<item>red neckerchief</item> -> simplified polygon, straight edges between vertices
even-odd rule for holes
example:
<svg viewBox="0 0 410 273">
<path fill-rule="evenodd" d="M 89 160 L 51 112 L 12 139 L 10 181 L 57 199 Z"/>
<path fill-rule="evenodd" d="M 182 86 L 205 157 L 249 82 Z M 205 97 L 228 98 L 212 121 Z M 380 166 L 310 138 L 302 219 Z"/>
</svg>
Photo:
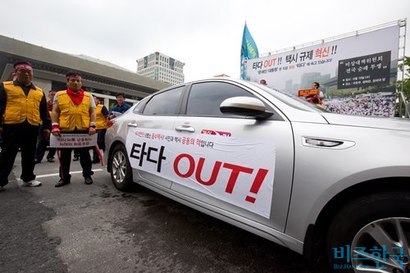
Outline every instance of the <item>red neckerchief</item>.
<svg viewBox="0 0 410 273">
<path fill-rule="evenodd" d="M 81 88 L 79 92 L 76 92 L 73 90 L 69 88 L 68 87 L 66 92 L 69 97 L 70 97 L 74 104 L 78 105 L 81 104 L 82 101 L 84 96 L 84 90 L 82 89 Z"/>
</svg>

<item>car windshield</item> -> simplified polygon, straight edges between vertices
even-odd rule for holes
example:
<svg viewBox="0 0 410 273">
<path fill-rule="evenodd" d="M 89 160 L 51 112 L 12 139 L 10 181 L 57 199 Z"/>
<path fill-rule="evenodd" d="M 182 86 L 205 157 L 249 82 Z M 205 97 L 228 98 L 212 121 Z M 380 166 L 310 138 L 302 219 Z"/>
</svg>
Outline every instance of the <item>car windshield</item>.
<svg viewBox="0 0 410 273">
<path fill-rule="evenodd" d="M 304 99 L 302 98 L 286 92 L 277 90 L 257 83 L 249 82 L 252 84 L 262 89 L 273 96 L 277 99 L 285 103 L 290 106 L 301 110 L 308 111 L 313 112 L 311 111 L 318 112 L 330 112 L 327 110 L 322 106 L 317 104 L 313 104 L 308 102 Z"/>
</svg>

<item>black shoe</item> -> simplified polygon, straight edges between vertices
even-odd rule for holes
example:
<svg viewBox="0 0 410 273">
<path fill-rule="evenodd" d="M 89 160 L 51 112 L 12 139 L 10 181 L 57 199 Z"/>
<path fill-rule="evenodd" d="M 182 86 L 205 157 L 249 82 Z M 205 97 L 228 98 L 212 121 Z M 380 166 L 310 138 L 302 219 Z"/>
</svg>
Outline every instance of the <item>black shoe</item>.
<svg viewBox="0 0 410 273">
<path fill-rule="evenodd" d="M 91 161 L 93 162 L 91 163 L 95 164 L 100 163 L 100 160 L 99 159 L 95 159 Z"/>
<path fill-rule="evenodd" d="M 55 184 L 55 187 L 60 187 L 65 185 L 70 184 L 70 183 L 69 179 L 68 181 L 63 181 L 65 180 L 61 179 Z"/>
<path fill-rule="evenodd" d="M 91 177 L 86 177 L 84 181 L 86 185 L 87 184 L 88 185 L 93 183 L 93 181 Z"/>
<path fill-rule="evenodd" d="M 47 161 L 50 162 L 55 162 L 55 159 L 53 158 L 47 158 Z"/>
<path fill-rule="evenodd" d="M 73 161 L 78 161 L 79 160 L 79 156 L 74 156 Z"/>
</svg>

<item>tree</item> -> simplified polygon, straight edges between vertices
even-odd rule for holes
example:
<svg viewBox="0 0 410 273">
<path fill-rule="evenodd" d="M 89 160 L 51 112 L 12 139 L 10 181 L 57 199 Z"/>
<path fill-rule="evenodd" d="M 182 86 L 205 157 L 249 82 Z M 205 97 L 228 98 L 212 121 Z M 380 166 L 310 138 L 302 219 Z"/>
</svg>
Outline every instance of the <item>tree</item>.
<svg viewBox="0 0 410 273">
<path fill-rule="evenodd" d="M 400 71 L 404 71 L 404 77 L 403 81 L 398 81 L 398 90 L 401 91 L 402 84 L 403 86 L 403 92 L 407 100 L 409 100 L 410 96 L 410 57 L 405 56 L 403 62 L 399 64 L 399 67 Z"/>
<path fill-rule="evenodd" d="M 406 114 L 406 107 L 408 107 L 408 102 L 410 98 L 410 57 L 405 56 L 403 61 L 400 63 L 398 67 L 399 67 L 400 71 L 404 72 L 404 77 L 403 81 L 398 81 L 397 83 L 397 87 L 399 91 L 403 91 L 404 99 L 404 101 L 402 97 L 403 96 L 399 96 L 399 102 L 396 106 L 396 110 L 397 116 L 407 116 L 409 115 L 408 111 Z"/>
</svg>

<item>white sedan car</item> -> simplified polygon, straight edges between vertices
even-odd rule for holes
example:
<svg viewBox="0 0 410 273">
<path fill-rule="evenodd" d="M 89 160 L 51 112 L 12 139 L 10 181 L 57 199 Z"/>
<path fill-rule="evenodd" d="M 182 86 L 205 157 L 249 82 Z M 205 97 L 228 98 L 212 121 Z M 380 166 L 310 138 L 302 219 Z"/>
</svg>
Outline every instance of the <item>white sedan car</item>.
<svg viewBox="0 0 410 273">
<path fill-rule="evenodd" d="M 114 184 L 119 190 L 128 190 L 136 183 L 198 210 L 268 239 L 302 254 L 312 262 L 322 262 L 332 270 L 346 272 L 410 272 L 410 121 L 403 119 L 376 118 L 340 115 L 326 112 L 297 98 L 255 83 L 224 78 L 216 78 L 187 83 L 162 90 L 145 98 L 120 117 L 116 118 L 106 134 L 106 163 Z"/>
</svg>

